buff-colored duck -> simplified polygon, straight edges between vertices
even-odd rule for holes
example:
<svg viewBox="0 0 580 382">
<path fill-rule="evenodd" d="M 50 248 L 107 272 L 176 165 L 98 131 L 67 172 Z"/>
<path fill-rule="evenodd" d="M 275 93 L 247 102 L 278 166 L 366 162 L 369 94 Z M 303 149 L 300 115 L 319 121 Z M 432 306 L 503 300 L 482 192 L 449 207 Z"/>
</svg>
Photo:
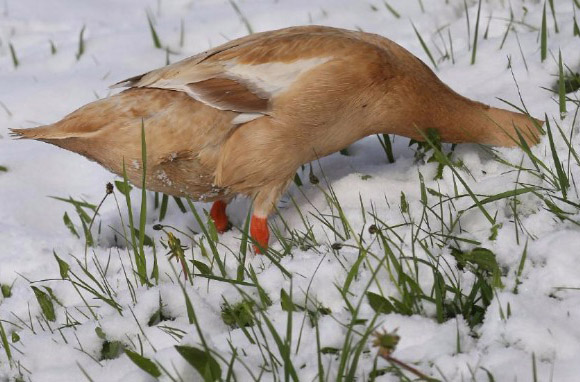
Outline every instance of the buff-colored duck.
<svg viewBox="0 0 580 382">
<path fill-rule="evenodd" d="M 116 174 L 121 174 L 124 160 L 130 181 L 138 186 L 141 182 L 141 125 L 144 121 L 147 150 L 147 189 L 213 203 L 211 215 L 220 233 L 228 228 L 227 203 L 238 193 L 254 199 L 251 236 L 260 247 L 266 248 L 269 240 L 267 218 L 299 167 L 308 162 L 335 152 L 368 135 L 379 133 L 397 134 L 421 140 L 418 130 L 436 129 L 445 142 L 474 142 L 499 146 L 514 146 L 517 127 L 530 145 L 537 142 L 537 122 L 524 115 L 492 107 L 464 98 L 442 83 L 426 65 L 402 47 L 379 35 L 320 26 L 303 26 L 255 34 L 237 39 L 179 62 L 121 82 L 113 87 L 129 87 L 125 91 L 82 107 L 55 124 L 29 129 L 12 130 L 18 136 L 47 142 L 78 153 L 98 162 Z"/>
</svg>

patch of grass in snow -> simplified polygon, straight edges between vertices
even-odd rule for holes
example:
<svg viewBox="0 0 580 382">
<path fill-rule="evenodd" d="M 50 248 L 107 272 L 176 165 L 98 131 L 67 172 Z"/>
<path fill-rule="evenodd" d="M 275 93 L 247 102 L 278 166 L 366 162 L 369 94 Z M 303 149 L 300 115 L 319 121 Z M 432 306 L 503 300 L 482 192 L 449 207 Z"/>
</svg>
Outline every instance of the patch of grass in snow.
<svg viewBox="0 0 580 382">
<path fill-rule="evenodd" d="M 12 296 L 12 286 L 10 285 L 4 284 L 0 284 L 0 291 L 3 298 L 8 298 Z"/>
<path fill-rule="evenodd" d="M 224 303 L 222 306 L 221 317 L 225 324 L 233 328 L 242 328 L 254 325 L 254 307 L 255 303 L 253 301 L 249 301 L 243 300 L 232 305 L 228 301 L 224 299 Z"/>
</svg>

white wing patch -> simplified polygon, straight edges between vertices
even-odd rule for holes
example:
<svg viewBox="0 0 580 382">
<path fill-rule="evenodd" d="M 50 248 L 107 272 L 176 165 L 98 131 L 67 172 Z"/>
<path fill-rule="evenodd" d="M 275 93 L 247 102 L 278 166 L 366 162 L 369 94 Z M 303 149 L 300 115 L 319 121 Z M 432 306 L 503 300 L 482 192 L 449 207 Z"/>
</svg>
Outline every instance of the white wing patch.
<svg viewBox="0 0 580 382">
<path fill-rule="evenodd" d="M 235 125 L 241 124 L 254 120 L 263 116 L 264 116 L 264 114 L 258 113 L 242 113 L 240 114 L 239 114 L 231 120 L 231 123 Z"/>
<path fill-rule="evenodd" d="M 252 65 L 238 64 L 233 60 L 225 63 L 225 74 L 229 77 L 238 80 L 243 83 L 247 83 L 251 87 L 268 94 L 272 97 L 289 89 L 302 73 L 307 72 L 317 66 L 325 63 L 332 59 L 331 57 L 317 57 L 319 58 L 303 59 L 288 63 L 277 62 Z"/>
</svg>

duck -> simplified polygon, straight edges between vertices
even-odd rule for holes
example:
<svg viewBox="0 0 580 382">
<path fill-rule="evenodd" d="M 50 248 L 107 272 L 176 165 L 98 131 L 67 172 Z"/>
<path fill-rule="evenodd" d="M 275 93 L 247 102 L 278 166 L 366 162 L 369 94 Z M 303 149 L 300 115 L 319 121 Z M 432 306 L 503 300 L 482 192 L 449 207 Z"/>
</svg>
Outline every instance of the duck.
<svg viewBox="0 0 580 382">
<path fill-rule="evenodd" d="M 111 88 L 126 88 L 121 92 L 85 105 L 53 124 L 27 129 L 12 129 L 16 137 L 41 141 L 78 153 L 100 164 L 115 174 L 122 175 L 124 166 L 130 182 L 140 187 L 142 180 L 142 129 L 146 143 L 146 189 L 205 202 L 213 202 L 209 213 L 218 232 L 223 233 L 230 227 L 226 207 L 236 195 L 245 195 L 253 200 L 250 233 L 256 253 L 263 253 L 269 246 L 268 217 L 302 165 L 340 150 L 364 137 L 375 134 L 394 134 L 421 141 L 429 129 L 435 129 L 444 143 L 477 143 L 494 146 L 513 147 L 524 143 L 530 146 L 539 142 L 542 122 L 526 114 L 493 107 L 463 97 L 444 84 L 428 66 L 400 45 L 380 35 L 324 26 L 298 26 L 245 36 L 161 68 L 120 81 Z"/>
</svg>

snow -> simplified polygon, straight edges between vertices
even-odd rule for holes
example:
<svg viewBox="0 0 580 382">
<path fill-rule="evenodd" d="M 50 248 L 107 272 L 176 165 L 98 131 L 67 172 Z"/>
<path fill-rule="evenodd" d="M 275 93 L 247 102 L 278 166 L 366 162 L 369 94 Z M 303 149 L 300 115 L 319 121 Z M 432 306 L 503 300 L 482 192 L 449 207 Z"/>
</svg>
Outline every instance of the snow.
<svg viewBox="0 0 580 382">
<path fill-rule="evenodd" d="M 183 295 L 173 271 L 180 267 L 166 259 L 163 248 L 157 244 L 160 285 L 135 289 L 135 298 L 124 274 L 130 273 L 129 253 L 115 232 L 124 228 L 114 198 L 107 198 L 100 211 L 98 245 L 85 256 L 85 245 L 74 207 L 47 196 L 69 197 L 97 204 L 105 194 L 105 184 L 120 179 L 86 158 L 43 143 L 11 140 L 7 129 L 50 123 L 98 97 L 108 96 L 110 84 L 166 64 L 166 51 L 153 48 L 145 11 L 152 13 L 160 40 L 171 47 L 171 63 L 249 32 L 227 0 L 73 1 L 4 0 L 0 5 L 0 162 L 8 171 L 0 173 L 0 285 L 12 285 L 12 297 L 0 299 L 0 320 L 9 335 L 15 331 L 21 339 L 12 344 L 13 366 L 0 345 L 0 381 L 14 381 L 21 373 L 26 381 L 86 381 L 85 372 L 94 381 L 153 381 L 124 355 L 110 360 L 99 360 L 103 341 L 94 331 L 100 326 L 108 341 L 118 341 L 165 366 L 169 372 L 185 381 L 202 378 L 174 350 L 174 345 L 200 346 L 200 336 L 188 319 Z M 481 242 L 477 245 L 462 244 L 463 249 L 483 246 L 494 252 L 504 274 L 482 323 L 472 331 L 461 316 L 437 324 L 433 305 L 425 305 L 423 315 L 380 314 L 377 325 L 402 337 L 393 355 L 429 375 L 450 381 L 488 380 L 487 369 L 497 381 L 532 380 L 532 359 L 536 362 L 538 380 L 576 381 L 580 372 L 580 290 L 580 256 L 579 208 L 558 202 L 570 220 L 558 220 L 537 197 L 530 193 L 518 196 L 517 218 L 522 226 L 517 231 L 509 198 L 484 206 L 502 224 L 494 241 L 490 239 L 490 224 L 476 207 L 462 214 L 460 237 Z M 548 6 L 548 58 L 541 63 L 539 39 L 543 1 L 483 1 L 476 64 L 472 66 L 463 0 L 425 1 L 422 13 L 419 1 L 388 1 L 402 16 L 396 20 L 381 1 L 315 0 L 242 0 L 236 1 L 255 32 L 311 23 L 375 32 L 397 42 L 431 65 L 411 25 L 411 21 L 437 57 L 448 27 L 453 38 L 454 65 L 450 60 L 439 61 L 437 75 L 460 94 L 499 107 L 507 107 L 500 98 L 520 106 L 517 84 L 528 109 L 537 118 L 555 118 L 575 147 L 580 147 L 575 105 L 568 101 L 568 116 L 560 122 L 557 99 L 550 92 L 558 71 L 558 50 L 571 69 L 578 71 L 580 39 L 573 36 L 573 1 L 554 0 L 560 33 L 556 34 Z M 373 251 L 383 252 L 366 229 L 375 222 L 370 211 L 391 227 L 422 218 L 420 172 L 427 187 L 444 194 L 467 193 L 448 167 L 435 182 L 436 164 L 415 163 L 407 138 L 394 138 L 395 163 L 389 165 L 375 136 L 349 146 L 349 156 L 334 154 L 312 165 L 321 187 L 308 184 L 308 167 L 300 174 L 305 186 L 292 186 L 280 205 L 281 215 L 292 231 L 306 231 L 301 216 L 307 216 L 319 245 L 295 249 L 279 263 L 295 276 L 290 280 L 264 256 L 248 256 L 247 263 L 255 269 L 261 286 L 274 303 L 266 311 L 278 333 L 286 335 L 288 313 L 280 308 L 281 289 L 293 294 L 294 303 L 314 310 L 317 301 L 333 313 L 319 318 L 321 347 L 342 348 L 350 314 L 339 291 L 359 254 L 352 237 L 337 251 L 330 246 L 342 240 L 310 214 L 331 214 L 324 192 L 330 184 L 355 232 L 361 232 Z M 242 360 L 256 376 L 264 362 L 261 354 L 240 329 L 230 329 L 219 317 L 225 299 L 231 304 L 241 300 L 240 292 L 230 284 L 198 278 L 186 288 L 209 346 L 229 360 L 232 345 L 245 352 Z M 548 181 L 507 167 L 476 145 L 459 145 L 452 157 L 463 162 L 473 176 L 460 172 L 476 195 L 491 195 L 514 189 L 516 183 L 548 187 Z M 93 276 L 103 270 L 123 314 L 103 302 L 88 297 L 98 319 L 94 318 L 70 283 L 62 280 L 53 252 L 72 266 L 70 270 L 86 280 L 80 266 L 86 263 Z M 291 355 L 301 381 L 313 380 L 318 376 L 316 334 L 304 312 L 293 312 L 293 351 L 300 336 L 300 351 Z M 352 303 L 362 300 L 359 316 L 371 320 L 374 312 L 364 297 L 365 290 L 395 296 L 399 293 L 383 268 L 372 282 L 372 270 L 362 266 L 350 289 Z M 50 287 L 61 305 L 55 304 L 56 321 L 47 325 L 31 287 Z M 219 250 L 225 258 L 228 274 L 235 278 L 237 261 L 227 248 L 239 249 L 241 232 L 235 229 L 221 236 Z M 172 200 L 164 223 L 184 230 L 200 231 L 191 213 L 182 214 Z M 402 239 L 401 252 L 427 260 L 425 251 L 411 245 L 414 232 L 408 225 L 395 229 Z M 164 315 L 174 319 L 160 323 L 183 331 L 181 340 L 147 323 L 162 300 Z M 242 227 L 250 202 L 237 198 L 227 209 L 234 226 Z M 365 381 L 373 366 L 375 350 L 368 343 L 356 374 Z M 505 160 L 529 168 L 533 166 L 520 149 L 496 149 Z M 151 193 L 146 233 L 153 238 L 166 240 L 164 233 L 151 228 L 158 222 Z M 532 151 L 551 168 L 555 167 L 547 137 Z M 322 361 L 330 380 L 336 379 L 338 355 L 325 354 Z M 569 150 L 552 123 L 554 139 L 561 159 L 566 163 Z M 421 265 L 419 283 L 425 291 L 434 285 L 431 270 Z M 478 1 L 467 1 L 472 39 Z M 66 210 L 82 239 L 73 236 L 62 220 Z M 512 8 L 517 22 L 500 50 Z M 85 53 L 77 60 L 79 32 L 85 26 Z M 240 362 L 233 367 L 239 381 L 251 378 Z M 468 196 L 454 201 L 458 211 L 474 204 Z M 436 254 L 455 267 L 448 245 Z M 474 283 L 471 273 L 454 271 L 464 284 Z M 138 216 L 140 189 L 132 192 L 134 215 Z M 8 44 L 12 43 L 21 65 L 14 69 Z M 409 204 L 410 215 L 401 214 L 401 192 Z M 580 170 L 572 158 L 570 170 L 574 179 L 580 179 Z M 179 45 L 181 20 L 186 30 L 183 48 Z M 516 275 L 525 249 L 527 256 L 521 276 Z M 568 199 L 580 203 L 573 184 Z M 126 223 L 123 194 L 116 193 Z M 282 228 L 282 217 L 275 215 L 269 221 Z M 256 288 L 240 287 L 257 300 Z M 195 247 L 195 259 L 210 264 Z M 209 204 L 197 202 L 198 211 L 209 210 Z M 146 254 L 150 265 L 154 255 L 149 247 Z M 49 41 L 54 43 L 58 52 L 52 56 Z M 274 341 L 268 336 L 271 351 L 277 351 Z M 487 39 L 482 38 L 491 13 Z M 386 361 L 378 359 L 378 368 L 388 367 Z M 271 246 L 280 251 L 282 246 L 275 240 Z M 383 375 L 383 380 L 397 380 L 396 376 Z M 441 224 L 431 219 L 432 230 Z M 298 214 L 290 196 L 302 210 Z M 577 101 L 578 92 L 567 95 Z M 183 235 L 182 244 L 192 246 Z M 266 371 L 263 380 L 273 379 Z M 432 204 L 439 198 L 429 195 Z M 361 199 L 367 214 L 361 212 Z"/>
</svg>

